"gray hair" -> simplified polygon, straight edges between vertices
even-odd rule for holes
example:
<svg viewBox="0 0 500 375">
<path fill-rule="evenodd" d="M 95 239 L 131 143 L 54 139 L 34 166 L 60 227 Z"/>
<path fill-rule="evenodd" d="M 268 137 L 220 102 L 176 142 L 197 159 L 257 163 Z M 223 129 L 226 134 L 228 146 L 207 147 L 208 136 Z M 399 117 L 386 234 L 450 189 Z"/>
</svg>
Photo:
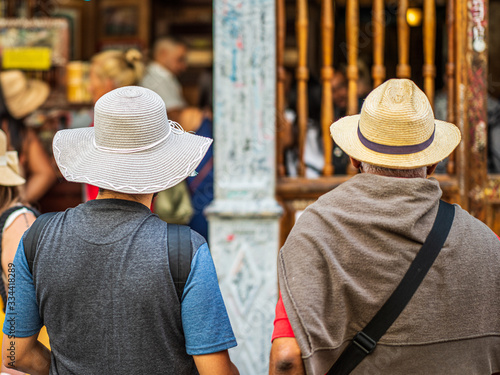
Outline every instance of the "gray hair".
<svg viewBox="0 0 500 375">
<path fill-rule="evenodd" d="M 427 178 L 427 167 L 422 167 L 414 169 L 395 169 L 382 167 L 373 165 L 365 162 L 361 162 L 361 168 L 363 172 L 373 174 L 381 175 L 390 177 L 411 178 Z"/>
</svg>

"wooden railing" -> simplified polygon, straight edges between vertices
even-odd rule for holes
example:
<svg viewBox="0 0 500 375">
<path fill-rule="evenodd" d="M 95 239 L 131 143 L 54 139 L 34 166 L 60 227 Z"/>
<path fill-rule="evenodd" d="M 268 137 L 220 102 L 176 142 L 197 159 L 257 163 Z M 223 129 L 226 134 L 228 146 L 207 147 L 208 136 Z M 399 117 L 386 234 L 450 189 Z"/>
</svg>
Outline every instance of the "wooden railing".
<svg viewBox="0 0 500 375">
<path fill-rule="evenodd" d="M 283 152 L 284 148 L 280 141 L 280 132 L 277 141 L 278 184 L 277 195 L 284 205 L 286 214 L 283 220 L 282 235 L 284 239 L 294 221 L 295 212 L 306 206 L 320 195 L 348 179 L 348 175 L 339 175 L 334 169 L 332 162 L 332 151 L 334 145 L 330 136 L 329 128 L 334 119 L 334 112 L 331 81 L 334 74 L 334 15 L 336 11 L 336 0 L 321 0 L 320 20 L 309 20 L 309 2 L 305 0 L 295 0 L 296 22 L 295 26 L 297 53 L 297 62 L 295 73 L 297 93 L 296 116 L 298 155 L 297 177 L 291 178 L 286 176 Z M 322 89 L 321 116 L 321 127 L 324 156 L 324 167 L 320 178 L 312 180 L 304 178 L 306 167 L 304 158 L 308 121 L 308 81 L 311 68 L 308 64 L 308 45 L 310 25 L 317 25 L 319 21 L 321 26 L 321 43 L 320 74 Z M 359 15 L 360 11 L 358 0 L 343 1 L 345 6 L 346 40 L 347 115 L 359 113 L 358 102 Z M 433 106 L 434 103 L 436 71 L 435 63 L 436 39 L 436 4 L 434 0 L 423 0 L 423 64 L 422 68 L 423 88 Z M 371 32 L 373 51 L 373 64 L 371 68 L 373 87 L 380 85 L 387 77 L 384 58 L 386 30 L 385 20 L 387 11 L 383 0 L 372 0 L 372 27 Z M 448 0 L 446 12 L 448 47 L 446 68 L 448 105 L 447 109 L 449 122 L 453 122 L 457 118 L 455 76 L 456 72 L 455 7 L 455 0 Z M 410 59 L 410 30 L 407 20 L 408 0 L 398 0 L 397 5 L 397 43 L 398 47 L 396 73 L 397 78 L 413 78 Z M 278 80 L 277 101 L 278 123 L 279 130 L 288 129 L 284 126 L 285 94 L 284 56 L 285 52 L 285 0 L 277 0 L 278 39 L 277 44 Z M 460 202 L 459 192 L 455 166 L 455 156 L 451 155 L 448 162 L 446 174 L 438 177 L 446 197 L 449 201 Z M 347 174 L 355 174 L 355 170 L 347 169 Z"/>
<path fill-rule="evenodd" d="M 322 175 L 328 177 L 335 174 L 332 162 L 332 141 L 329 134 L 329 128 L 334 119 L 334 111 L 331 90 L 331 82 L 333 75 L 333 56 L 334 18 L 335 0 L 321 0 L 321 82 L 322 88 L 321 125 L 324 156 L 324 167 Z M 308 37 L 310 24 L 307 0 L 296 0 L 296 26 L 297 63 L 295 74 L 297 90 L 296 117 L 298 140 L 298 164 L 297 169 L 299 177 L 305 177 L 304 151 L 308 121 L 308 84 L 310 67 L 308 65 Z M 348 91 L 346 115 L 359 113 L 357 87 L 358 75 L 359 5 L 358 0 L 350 0 L 345 2 L 347 62 L 346 73 Z M 424 63 L 422 69 L 424 81 L 424 90 L 433 106 L 436 74 L 435 59 L 436 37 L 436 5 L 434 0 L 423 0 L 423 39 Z M 371 68 L 373 87 L 377 87 L 387 78 L 384 64 L 385 10 L 383 0 L 373 0 L 372 18 L 373 54 L 373 64 Z M 278 128 L 281 132 L 287 127 L 283 125 L 286 99 L 284 63 L 286 28 L 285 11 L 285 0 L 277 0 L 278 37 L 277 43 L 278 82 L 277 99 Z M 399 0 L 397 14 L 398 46 L 398 61 L 396 69 L 396 78 L 412 78 L 410 62 L 410 31 L 406 16 L 408 8 L 408 0 Z M 454 0 L 449 0 L 447 8 L 448 46 L 448 61 L 446 66 L 448 105 L 448 121 L 455 121 L 455 61 Z M 278 176 L 285 176 L 283 148 L 279 141 L 283 137 L 278 136 Z M 454 155 L 448 164 L 448 174 L 454 175 Z"/>
<path fill-rule="evenodd" d="M 373 12 L 372 10 L 373 17 L 373 59 L 374 63 L 372 69 L 373 84 L 374 88 L 378 87 L 385 80 L 386 74 L 386 70 L 384 64 L 385 27 L 384 4 L 384 0 L 373 0 Z"/>
</svg>

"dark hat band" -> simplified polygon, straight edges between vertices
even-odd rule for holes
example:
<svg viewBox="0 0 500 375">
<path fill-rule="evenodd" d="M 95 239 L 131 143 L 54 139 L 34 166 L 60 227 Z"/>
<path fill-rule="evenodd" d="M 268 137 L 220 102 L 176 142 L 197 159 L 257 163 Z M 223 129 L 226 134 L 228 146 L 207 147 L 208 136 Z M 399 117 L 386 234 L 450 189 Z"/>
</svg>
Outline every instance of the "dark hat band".
<svg viewBox="0 0 500 375">
<path fill-rule="evenodd" d="M 357 131 L 359 140 L 364 146 L 371 150 L 379 153 L 395 155 L 410 154 L 418 153 L 424 150 L 429 147 L 432 143 L 434 139 L 435 135 L 435 125 L 434 130 L 430 138 L 422 143 L 413 145 L 397 146 L 385 145 L 373 142 L 365 138 L 361 131 L 360 132 L 359 121 Z"/>
</svg>

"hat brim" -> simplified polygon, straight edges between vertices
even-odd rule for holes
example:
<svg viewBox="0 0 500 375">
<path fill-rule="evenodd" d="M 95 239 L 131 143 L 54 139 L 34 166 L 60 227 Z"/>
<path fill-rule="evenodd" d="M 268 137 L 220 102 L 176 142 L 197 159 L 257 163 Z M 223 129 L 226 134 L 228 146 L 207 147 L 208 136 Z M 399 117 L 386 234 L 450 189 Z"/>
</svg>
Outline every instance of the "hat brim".
<svg viewBox="0 0 500 375">
<path fill-rule="evenodd" d="M 333 140 L 341 149 L 351 157 L 359 161 L 382 167 L 397 169 L 412 169 L 435 164 L 446 158 L 457 146 L 460 142 L 461 136 L 459 129 L 453 124 L 445 121 L 435 120 L 435 134 L 433 142 L 424 150 L 416 153 L 396 155 L 377 152 L 370 149 L 363 145 L 359 139 L 357 132 L 360 115 L 353 115 L 344 117 L 333 123 L 330 129 Z"/>
<path fill-rule="evenodd" d="M 38 80 L 28 80 L 28 90 L 21 96 L 12 103 L 9 103 L 8 108 L 10 113 L 14 118 L 19 119 L 23 118 L 36 110 L 44 104 L 50 94 L 50 90 L 49 86 L 46 82 Z"/>
<path fill-rule="evenodd" d="M 56 162 L 62 174 L 66 180 L 73 182 L 87 183 L 105 189 L 130 194 L 146 194 L 159 192 L 177 184 L 192 174 L 201 161 L 211 144 L 212 139 L 194 135 L 186 132 L 178 133 L 173 129 L 166 140 L 150 149 L 131 153 L 119 153 L 106 151 L 96 148 L 94 139 L 94 128 L 71 129 L 62 130 L 56 133 L 53 142 L 53 149 Z"/>
<path fill-rule="evenodd" d="M 24 178 L 23 178 L 13 171 L 10 167 L 6 166 L 1 166 L 0 169 L 0 185 L 3 186 L 18 186 L 22 185 L 26 182 Z"/>
</svg>

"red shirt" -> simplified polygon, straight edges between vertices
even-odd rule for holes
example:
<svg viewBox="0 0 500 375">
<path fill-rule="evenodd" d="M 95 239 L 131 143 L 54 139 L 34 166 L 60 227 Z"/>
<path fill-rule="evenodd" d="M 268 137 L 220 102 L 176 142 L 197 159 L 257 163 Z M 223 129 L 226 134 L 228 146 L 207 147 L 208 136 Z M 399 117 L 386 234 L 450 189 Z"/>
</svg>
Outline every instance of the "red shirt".
<svg viewBox="0 0 500 375">
<path fill-rule="evenodd" d="M 285 337 L 295 337 L 294 333 L 290 324 L 283 302 L 282 297 L 280 291 L 278 301 L 276 307 L 275 313 L 274 328 L 272 336 L 272 341 L 276 338 Z"/>
<path fill-rule="evenodd" d="M 86 196 L 87 200 L 95 200 L 98 194 L 99 188 L 93 185 L 87 184 L 86 185 Z"/>
<path fill-rule="evenodd" d="M 95 186 L 88 184 L 86 184 L 86 200 L 93 200 L 97 198 L 99 188 Z M 94 127 L 94 123 L 92 121 L 92 123 L 90 126 L 90 127 Z"/>
</svg>

